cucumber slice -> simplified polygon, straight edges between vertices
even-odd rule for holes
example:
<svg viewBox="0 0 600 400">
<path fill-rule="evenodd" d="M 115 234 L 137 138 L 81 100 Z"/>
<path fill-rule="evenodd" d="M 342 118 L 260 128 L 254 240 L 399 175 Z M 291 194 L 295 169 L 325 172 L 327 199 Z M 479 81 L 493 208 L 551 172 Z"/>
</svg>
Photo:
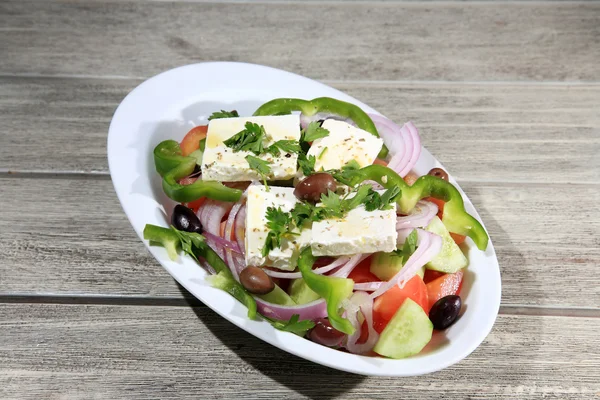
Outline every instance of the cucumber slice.
<svg viewBox="0 0 600 400">
<path fill-rule="evenodd" d="M 289 290 L 289 294 L 292 300 L 297 304 L 306 304 L 316 300 L 321 297 L 311 289 L 309 288 L 304 279 L 300 278 L 301 279 L 295 279 L 291 284 Z"/>
<path fill-rule="evenodd" d="M 275 304 L 286 306 L 292 306 L 296 304 L 288 294 L 282 289 L 277 285 L 275 285 L 275 288 L 270 292 L 264 295 L 256 295 L 260 298 L 265 301 Z"/>
<path fill-rule="evenodd" d="M 369 271 L 383 281 L 388 281 L 399 272 L 402 267 L 402 258 L 395 253 L 384 253 L 380 252 L 375 254 L 372 259 Z M 424 268 L 421 268 L 417 273 L 422 279 L 424 275 Z"/>
<path fill-rule="evenodd" d="M 419 305 L 409 298 L 407 298 L 381 333 L 380 337 L 374 348 L 375 352 L 383 356 L 396 359 L 404 358 L 413 355 L 417 354 L 430 342 L 433 331 L 433 325 L 425 312 Z"/>
<path fill-rule="evenodd" d="M 428 269 L 446 273 L 454 273 L 466 267 L 467 267 L 468 261 L 459 246 L 455 243 L 442 221 L 436 216 L 435 216 L 426 229 L 428 231 L 436 234 L 442 237 L 443 242 L 441 251 L 425 266 Z"/>
<path fill-rule="evenodd" d="M 199 166 L 201 166 L 203 157 L 203 150 L 198 149 L 198 150 L 193 151 L 190 155 L 190 157 L 194 157 L 196 160 L 196 164 Z"/>
</svg>

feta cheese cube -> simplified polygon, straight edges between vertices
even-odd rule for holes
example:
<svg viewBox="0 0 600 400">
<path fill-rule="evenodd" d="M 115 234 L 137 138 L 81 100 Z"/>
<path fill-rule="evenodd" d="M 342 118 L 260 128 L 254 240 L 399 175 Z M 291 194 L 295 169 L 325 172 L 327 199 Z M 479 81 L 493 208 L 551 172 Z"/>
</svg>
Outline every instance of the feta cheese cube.
<svg viewBox="0 0 600 400">
<path fill-rule="evenodd" d="M 263 185 L 252 185 L 248 188 L 247 203 L 245 244 L 247 265 L 258 266 L 266 265 L 283 270 L 291 271 L 295 269 L 300 248 L 310 244 L 311 236 L 311 230 L 306 228 L 301 230 L 300 234 L 289 239 L 285 238 L 282 240 L 281 247 L 271 250 L 266 258 L 262 256 L 262 251 L 269 229 L 267 225 L 266 213 L 268 207 L 280 208 L 285 212 L 289 212 L 298 201 L 293 192 L 295 188 L 271 186 L 268 192 Z"/>
<path fill-rule="evenodd" d="M 328 219 L 312 223 L 312 235 L 311 248 L 314 256 L 327 256 L 350 255 L 361 253 L 388 252 L 395 250 L 397 237 L 396 224 L 396 204 L 392 203 L 392 209 L 384 210 L 366 211 L 362 205 L 352 210 L 343 218 Z"/>
<path fill-rule="evenodd" d="M 383 140 L 361 129 L 355 127 L 343 121 L 328 119 L 321 126 L 329 131 L 329 135 L 323 138 L 318 139 L 313 142 L 307 154 L 316 158 L 315 169 L 317 171 L 321 170 L 340 169 L 350 161 L 354 160 L 362 167 L 372 164 L 383 146 Z"/>
<path fill-rule="evenodd" d="M 300 126 L 299 115 L 285 115 L 283 116 L 267 116 L 214 119 L 209 122 L 202 164 L 202 179 L 226 182 L 239 181 L 249 181 L 262 179 L 258 173 L 250 168 L 245 157 L 252 153 L 245 151 L 234 152 L 231 148 L 222 143 L 244 129 L 246 122 L 252 122 L 264 127 L 266 133 L 265 148 L 279 140 L 289 140 L 300 141 Z M 281 152 L 279 156 L 275 157 L 269 154 L 259 155 L 258 157 L 271 163 L 269 166 L 273 172 L 268 176 L 269 180 L 283 180 L 293 178 L 297 169 L 297 154 Z"/>
</svg>

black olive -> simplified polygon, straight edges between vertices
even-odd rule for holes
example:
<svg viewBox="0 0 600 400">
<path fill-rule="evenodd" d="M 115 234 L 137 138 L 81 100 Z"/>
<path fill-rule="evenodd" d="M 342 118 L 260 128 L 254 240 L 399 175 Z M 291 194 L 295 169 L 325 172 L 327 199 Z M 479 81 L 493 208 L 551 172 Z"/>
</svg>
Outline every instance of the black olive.
<svg viewBox="0 0 600 400">
<path fill-rule="evenodd" d="M 428 175 L 434 176 L 440 178 L 440 179 L 448 181 L 449 179 L 447 172 L 440 168 L 434 168 L 429 171 Z"/>
<path fill-rule="evenodd" d="M 295 188 L 294 194 L 299 200 L 308 201 L 312 203 L 317 203 L 323 194 L 327 194 L 329 190 L 335 191 L 337 187 L 335 179 L 330 174 L 322 172 L 311 175 L 298 183 Z"/>
<path fill-rule="evenodd" d="M 182 231 L 191 232 L 202 233 L 202 227 L 200 222 L 198 218 L 192 210 L 178 203 L 174 208 L 171 220 L 173 226 L 177 229 Z"/>
<path fill-rule="evenodd" d="M 249 266 L 242 270 L 239 276 L 240 282 L 250 293 L 263 295 L 269 293 L 274 289 L 275 285 L 270 276 L 265 273 L 263 269 L 253 266 Z"/>
<path fill-rule="evenodd" d="M 432 307 L 429 313 L 429 317 L 435 329 L 440 330 L 446 329 L 454 323 L 459 315 L 462 303 L 460 296 L 454 295 L 448 295 L 438 300 Z"/>
</svg>

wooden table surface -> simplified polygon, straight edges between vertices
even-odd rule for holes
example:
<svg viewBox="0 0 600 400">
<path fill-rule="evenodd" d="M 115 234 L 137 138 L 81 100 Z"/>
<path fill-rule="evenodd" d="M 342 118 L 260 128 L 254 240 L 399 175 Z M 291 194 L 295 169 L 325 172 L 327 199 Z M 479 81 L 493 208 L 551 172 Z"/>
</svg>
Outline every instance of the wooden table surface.
<svg viewBox="0 0 600 400">
<path fill-rule="evenodd" d="M 0 1 L 0 399 L 238 398 L 285 399 L 382 399 L 501 398 L 600 399 L 600 2 L 489 1 L 465 2 L 443 1 L 241 1 L 14 1 Z M 119 102 L 140 82 L 168 68 L 209 60 L 231 60 L 264 64 L 301 74 L 348 92 L 399 122 L 413 120 L 420 129 L 425 146 L 449 168 L 478 208 L 496 246 L 503 278 L 502 306 L 495 327 L 483 344 L 465 360 L 441 372 L 414 378 L 360 377 L 315 365 L 269 346 L 221 318 L 181 289 L 148 253 L 131 228 L 114 194 L 107 167 L 106 140 L 108 125 Z"/>
</svg>

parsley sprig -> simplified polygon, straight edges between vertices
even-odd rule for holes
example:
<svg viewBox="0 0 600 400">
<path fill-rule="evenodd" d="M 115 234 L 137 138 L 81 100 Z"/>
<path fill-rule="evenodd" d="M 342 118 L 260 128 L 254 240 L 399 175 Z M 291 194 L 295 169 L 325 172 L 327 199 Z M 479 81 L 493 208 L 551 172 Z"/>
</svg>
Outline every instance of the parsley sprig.
<svg viewBox="0 0 600 400">
<path fill-rule="evenodd" d="M 212 113 L 212 115 L 208 117 L 209 122 L 210 121 L 214 119 L 228 118 L 239 117 L 239 113 L 235 110 L 229 111 L 222 110 Z"/>
<path fill-rule="evenodd" d="M 271 173 L 270 162 L 248 154 L 245 158 L 249 165 L 250 169 L 255 170 L 259 175 L 263 181 L 264 184 L 268 191 L 267 178 L 270 173 Z"/>
<path fill-rule="evenodd" d="M 402 264 L 405 264 L 410 257 L 415 251 L 417 247 L 417 241 L 418 237 L 416 228 L 408 236 L 405 241 L 402 249 L 398 249 L 394 251 L 398 256 L 402 257 Z"/>
<path fill-rule="evenodd" d="M 302 132 L 301 137 L 301 141 L 309 143 L 321 138 L 328 136 L 330 132 L 326 129 L 321 127 L 321 124 L 317 121 L 316 121 L 310 123 Z"/>
</svg>

